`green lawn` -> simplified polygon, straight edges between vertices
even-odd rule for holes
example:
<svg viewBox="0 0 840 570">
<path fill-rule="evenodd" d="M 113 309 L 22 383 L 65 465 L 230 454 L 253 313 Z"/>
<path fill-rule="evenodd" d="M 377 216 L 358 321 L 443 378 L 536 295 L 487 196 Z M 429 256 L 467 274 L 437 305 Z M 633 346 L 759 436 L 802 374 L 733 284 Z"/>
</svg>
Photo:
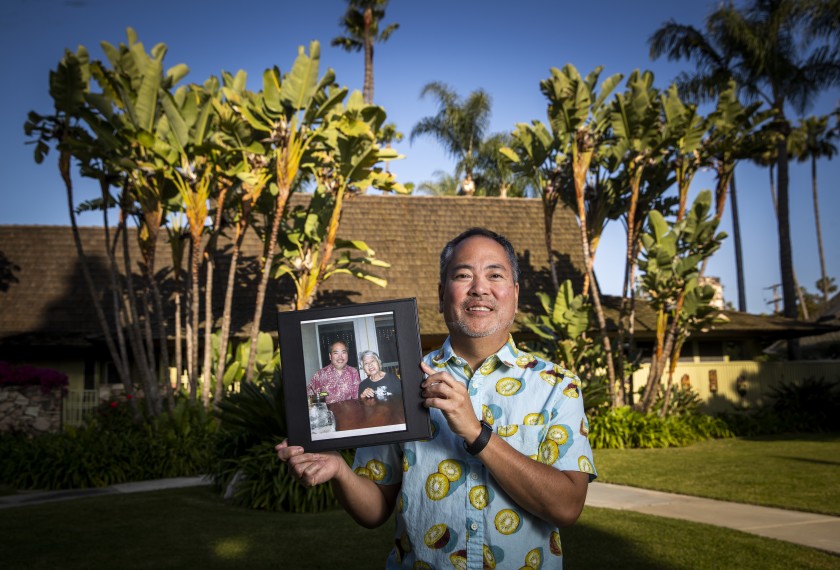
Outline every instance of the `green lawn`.
<svg viewBox="0 0 840 570">
<path fill-rule="evenodd" d="M 840 433 L 773 436 L 754 438 L 737 438 L 709 441 L 683 448 L 615 450 L 595 450 L 595 462 L 600 481 L 725 500 L 840 516 Z"/>
<path fill-rule="evenodd" d="M 4 570 L 77 569 L 247 569 L 278 568 L 312 569 L 323 568 L 347 570 L 381 568 L 391 543 L 391 524 L 373 531 L 361 529 L 340 510 L 308 516 L 250 511 L 226 505 L 206 487 L 155 492 L 107 496 L 0 510 L 0 551 Z M 838 568 L 840 559 L 818 551 L 720 528 L 621 511 L 587 508 L 578 524 L 562 533 L 567 568 L 677 569 L 734 568 L 749 569 Z"/>
<path fill-rule="evenodd" d="M 4 569 L 87 569 L 196 568 L 303 568 L 358 569 L 381 568 L 392 543 L 392 523 L 373 531 L 362 529 L 341 511 L 309 515 L 266 513 L 233 507 L 220 500 L 207 487 L 156 492 L 106 496 L 0 510 L 0 566 Z M 757 504 L 840 515 L 840 434 L 716 440 L 684 448 L 652 450 L 596 450 L 596 461 L 601 481 Z M 721 528 L 629 512 L 587 507 L 577 525 L 562 532 L 567 568 L 677 569 L 736 568 L 747 569 L 840 568 L 838 557 L 807 548 Z"/>
</svg>

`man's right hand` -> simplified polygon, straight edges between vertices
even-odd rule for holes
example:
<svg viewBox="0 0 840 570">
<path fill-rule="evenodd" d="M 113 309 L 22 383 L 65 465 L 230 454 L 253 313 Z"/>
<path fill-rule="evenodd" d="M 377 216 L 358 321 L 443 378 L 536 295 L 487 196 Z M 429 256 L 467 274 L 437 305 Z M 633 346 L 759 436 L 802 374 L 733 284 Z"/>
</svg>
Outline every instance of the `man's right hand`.
<svg viewBox="0 0 840 570">
<path fill-rule="evenodd" d="M 299 446 L 287 446 L 289 441 L 285 440 L 275 447 L 279 459 L 288 463 L 290 470 L 295 478 L 306 487 L 310 487 L 330 481 L 338 474 L 341 467 L 347 465 L 339 452 L 307 453 Z"/>
</svg>

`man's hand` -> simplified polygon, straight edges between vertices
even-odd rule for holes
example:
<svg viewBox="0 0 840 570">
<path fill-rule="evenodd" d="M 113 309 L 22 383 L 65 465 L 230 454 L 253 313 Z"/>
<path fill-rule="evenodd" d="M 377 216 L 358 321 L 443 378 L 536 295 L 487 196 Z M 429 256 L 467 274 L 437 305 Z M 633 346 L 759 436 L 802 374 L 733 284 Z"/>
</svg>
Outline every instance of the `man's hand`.
<svg viewBox="0 0 840 570">
<path fill-rule="evenodd" d="M 448 372 L 435 370 L 425 362 L 421 362 L 421 368 L 428 376 L 421 385 L 425 406 L 430 408 L 434 407 L 440 409 L 446 419 L 450 429 L 468 443 L 472 443 L 481 434 L 481 425 L 476 417 L 466 386 L 454 379 Z"/>
<path fill-rule="evenodd" d="M 364 390 L 360 396 L 360 398 L 372 398 L 376 395 L 375 394 L 374 390 L 369 387 Z"/>
<path fill-rule="evenodd" d="M 334 478 L 345 463 L 340 454 L 336 452 L 312 453 L 306 453 L 301 446 L 287 446 L 289 441 L 285 440 L 275 447 L 279 459 L 288 463 L 293 476 L 304 486 L 309 487 L 329 481 Z"/>
</svg>

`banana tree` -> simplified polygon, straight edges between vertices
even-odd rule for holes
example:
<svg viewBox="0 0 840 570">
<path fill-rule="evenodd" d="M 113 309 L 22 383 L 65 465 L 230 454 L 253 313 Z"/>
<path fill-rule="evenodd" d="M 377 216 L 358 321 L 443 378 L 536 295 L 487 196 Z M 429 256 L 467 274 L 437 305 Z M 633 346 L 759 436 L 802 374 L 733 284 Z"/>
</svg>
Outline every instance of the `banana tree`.
<svg viewBox="0 0 840 570">
<path fill-rule="evenodd" d="M 49 92 L 54 104 L 54 113 L 45 116 L 30 110 L 24 127 L 25 135 L 33 138 L 35 162 L 42 164 L 54 144 L 58 153 L 58 169 L 64 185 L 73 238 L 83 275 L 100 328 L 120 379 L 129 395 L 134 394 L 128 359 L 128 355 L 119 321 L 120 305 L 118 289 L 112 286 L 111 297 L 114 307 L 114 323 L 109 322 L 93 280 L 77 224 L 71 165 L 71 159 L 76 155 L 84 165 L 90 165 L 96 161 L 99 155 L 95 150 L 95 139 L 85 127 L 82 118 L 90 92 L 90 64 L 88 50 L 80 46 L 76 52 L 66 51 L 55 70 L 49 72 Z M 131 398 L 131 407 L 136 418 L 140 417 L 135 400 Z M 105 132 L 102 138 L 107 138 L 111 133 Z M 116 268 L 112 256 L 111 269 Z"/>
<path fill-rule="evenodd" d="M 586 295 L 575 295 L 571 280 L 565 280 L 554 298 L 542 291 L 536 292 L 544 313 L 534 317 L 524 317 L 523 324 L 538 337 L 538 345 L 551 360 L 568 368 L 582 379 L 592 381 L 598 367 L 603 369 L 603 350 L 599 350 L 599 345 L 594 342 L 589 333 L 593 326 L 592 319 L 592 307 Z"/>
<path fill-rule="evenodd" d="M 254 373 L 253 364 L 256 357 L 256 343 L 265 300 L 265 295 L 274 262 L 281 220 L 294 184 L 297 180 L 303 157 L 307 154 L 329 111 L 345 97 L 347 89 L 329 88 L 334 82 L 334 73 L 329 69 L 319 81 L 320 47 L 318 42 L 311 42 L 308 55 L 302 46 L 289 73 L 282 77 L 278 68 L 267 69 L 263 75 L 263 89 L 259 93 L 241 92 L 229 87 L 223 88 L 223 93 L 234 109 L 262 139 L 262 152 L 267 157 L 271 170 L 269 189 L 273 198 L 269 215 L 271 226 L 265 237 L 266 244 L 250 337 L 250 352 L 246 381 L 251 382 Z"/>
<path fill-rule="evenodd" d="M 552 68 L 552 77 L 541 82 L 541 90 L 548 99 L 548 118 L 555 138 L 558 150 L 571 169 L 575 200 L 579 221 L 580 237 L 585 267 L 586 283 L 591 283 L 592 298 L 604 347 L 609 381 L 609 393 L 613 406 L 619 405 L 623 398 L 623 382 L 617 384 L 610 339 L 607 333 L 606 322 L 598 289 L 595 284 L 594 267 L 588 230 L 586 196 L 588 175 L 596 152 L 600 152 L 610 124 L 609 107 L 604 103 L 623 77 L 619 73 L 604 80 L 597 90 L 597 84 L 602 68 L 598 67 L 583 78 L 574 66 L 568 64 L 561 70 Z M 585 283 L 584 293 L 588 289 Z"/>
<path fill-rule="evenodd" d="M 355 92 L 350 96 L 346 108 L 340 105 L 331 112 L 313 147 L 312 157 L 306 161 L 306 167 L 319 183 L 307 209 L 296 213 L 285 235 L 284 251 L 275 270 L 275 277 L 289 275 L 296 286 L 295 307 L 299 309 L 309 308 L 321 283 L 336 274 L 347 273 L 385 287 L 388 281 L 367 272 L 367 266 L 390 267 L 386 262 L 374 259 L 374 252 L 362 241 L 337 239 L 343 202 L 347 193 L 359 194 L 371 186 L 387 192 L 408 193 L 407 189 L 396 182 L 393 176 L 375 165 L 399 158 L 393 149 L 381 148 L 375 138 L 385 120 L 385 112 L 379 107 L 364 103 L 361 93 Z M 341 251 L 341 255 L 333 261 L 333 252 Z"/>
<path fill-rule="evenodd" d="M 699 194 L 687 215 L 681 220 L 670 223 L 655 209 L 648 214 L 648 232 L 641 235 L 642 253 L 639 263 L 642 286 L 648 295 L 650 304 L 657 313 L 656 340 L 651 359 L 648 377 L 639 405 L 642 411 L 650 411 L 667 362 L 671 362 L 673 371 L 683 341 L 694 328 L 708 323 L 713 311 L 709 306 L 712 296 L 711 287 L 698 285 L 701 263 L 718 250 L 726 235 L 722 232 L 715 233 L 720 220 L 710 216 L 712 196 L 710 191 L 706 190 Z"/>
<path fill-rule="evenodd" d="M 706 163 L 705 148 L 702 141 L 708 130 L 707 119 L 697 111 L 697 105 L 684 103 L 679 96 L 677 85 L 673 84 L 661 97 L 661 102 L 664 119 L 665 138 L 672 141 L 674 154 L 673 161 L 674 173 L 678 189 L 679 203 L 677 214 L 677 222 L 684 217 L 687 204 L 688 191 L 696 173 Z"/>
</svg>

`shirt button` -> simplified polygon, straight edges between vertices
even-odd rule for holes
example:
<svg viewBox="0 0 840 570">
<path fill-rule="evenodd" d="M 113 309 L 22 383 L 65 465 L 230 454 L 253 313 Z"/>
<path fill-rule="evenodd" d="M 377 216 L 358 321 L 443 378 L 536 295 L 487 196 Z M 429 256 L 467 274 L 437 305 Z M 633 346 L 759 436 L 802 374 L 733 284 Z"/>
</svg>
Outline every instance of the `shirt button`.
<svg viewBox="0 0 840 570">
<path fill-rule="evenodd" d="M 478 527 L 477 523 L 472 523 L 470 528 L 474 531 L 477 531 Z"/>
<path fill-rule="evenodd" d="M 472 473 L 471 476 L 472 479 L 474 480 L 478 480 L 478 474 L 476 473 Z"/>
</svg>

